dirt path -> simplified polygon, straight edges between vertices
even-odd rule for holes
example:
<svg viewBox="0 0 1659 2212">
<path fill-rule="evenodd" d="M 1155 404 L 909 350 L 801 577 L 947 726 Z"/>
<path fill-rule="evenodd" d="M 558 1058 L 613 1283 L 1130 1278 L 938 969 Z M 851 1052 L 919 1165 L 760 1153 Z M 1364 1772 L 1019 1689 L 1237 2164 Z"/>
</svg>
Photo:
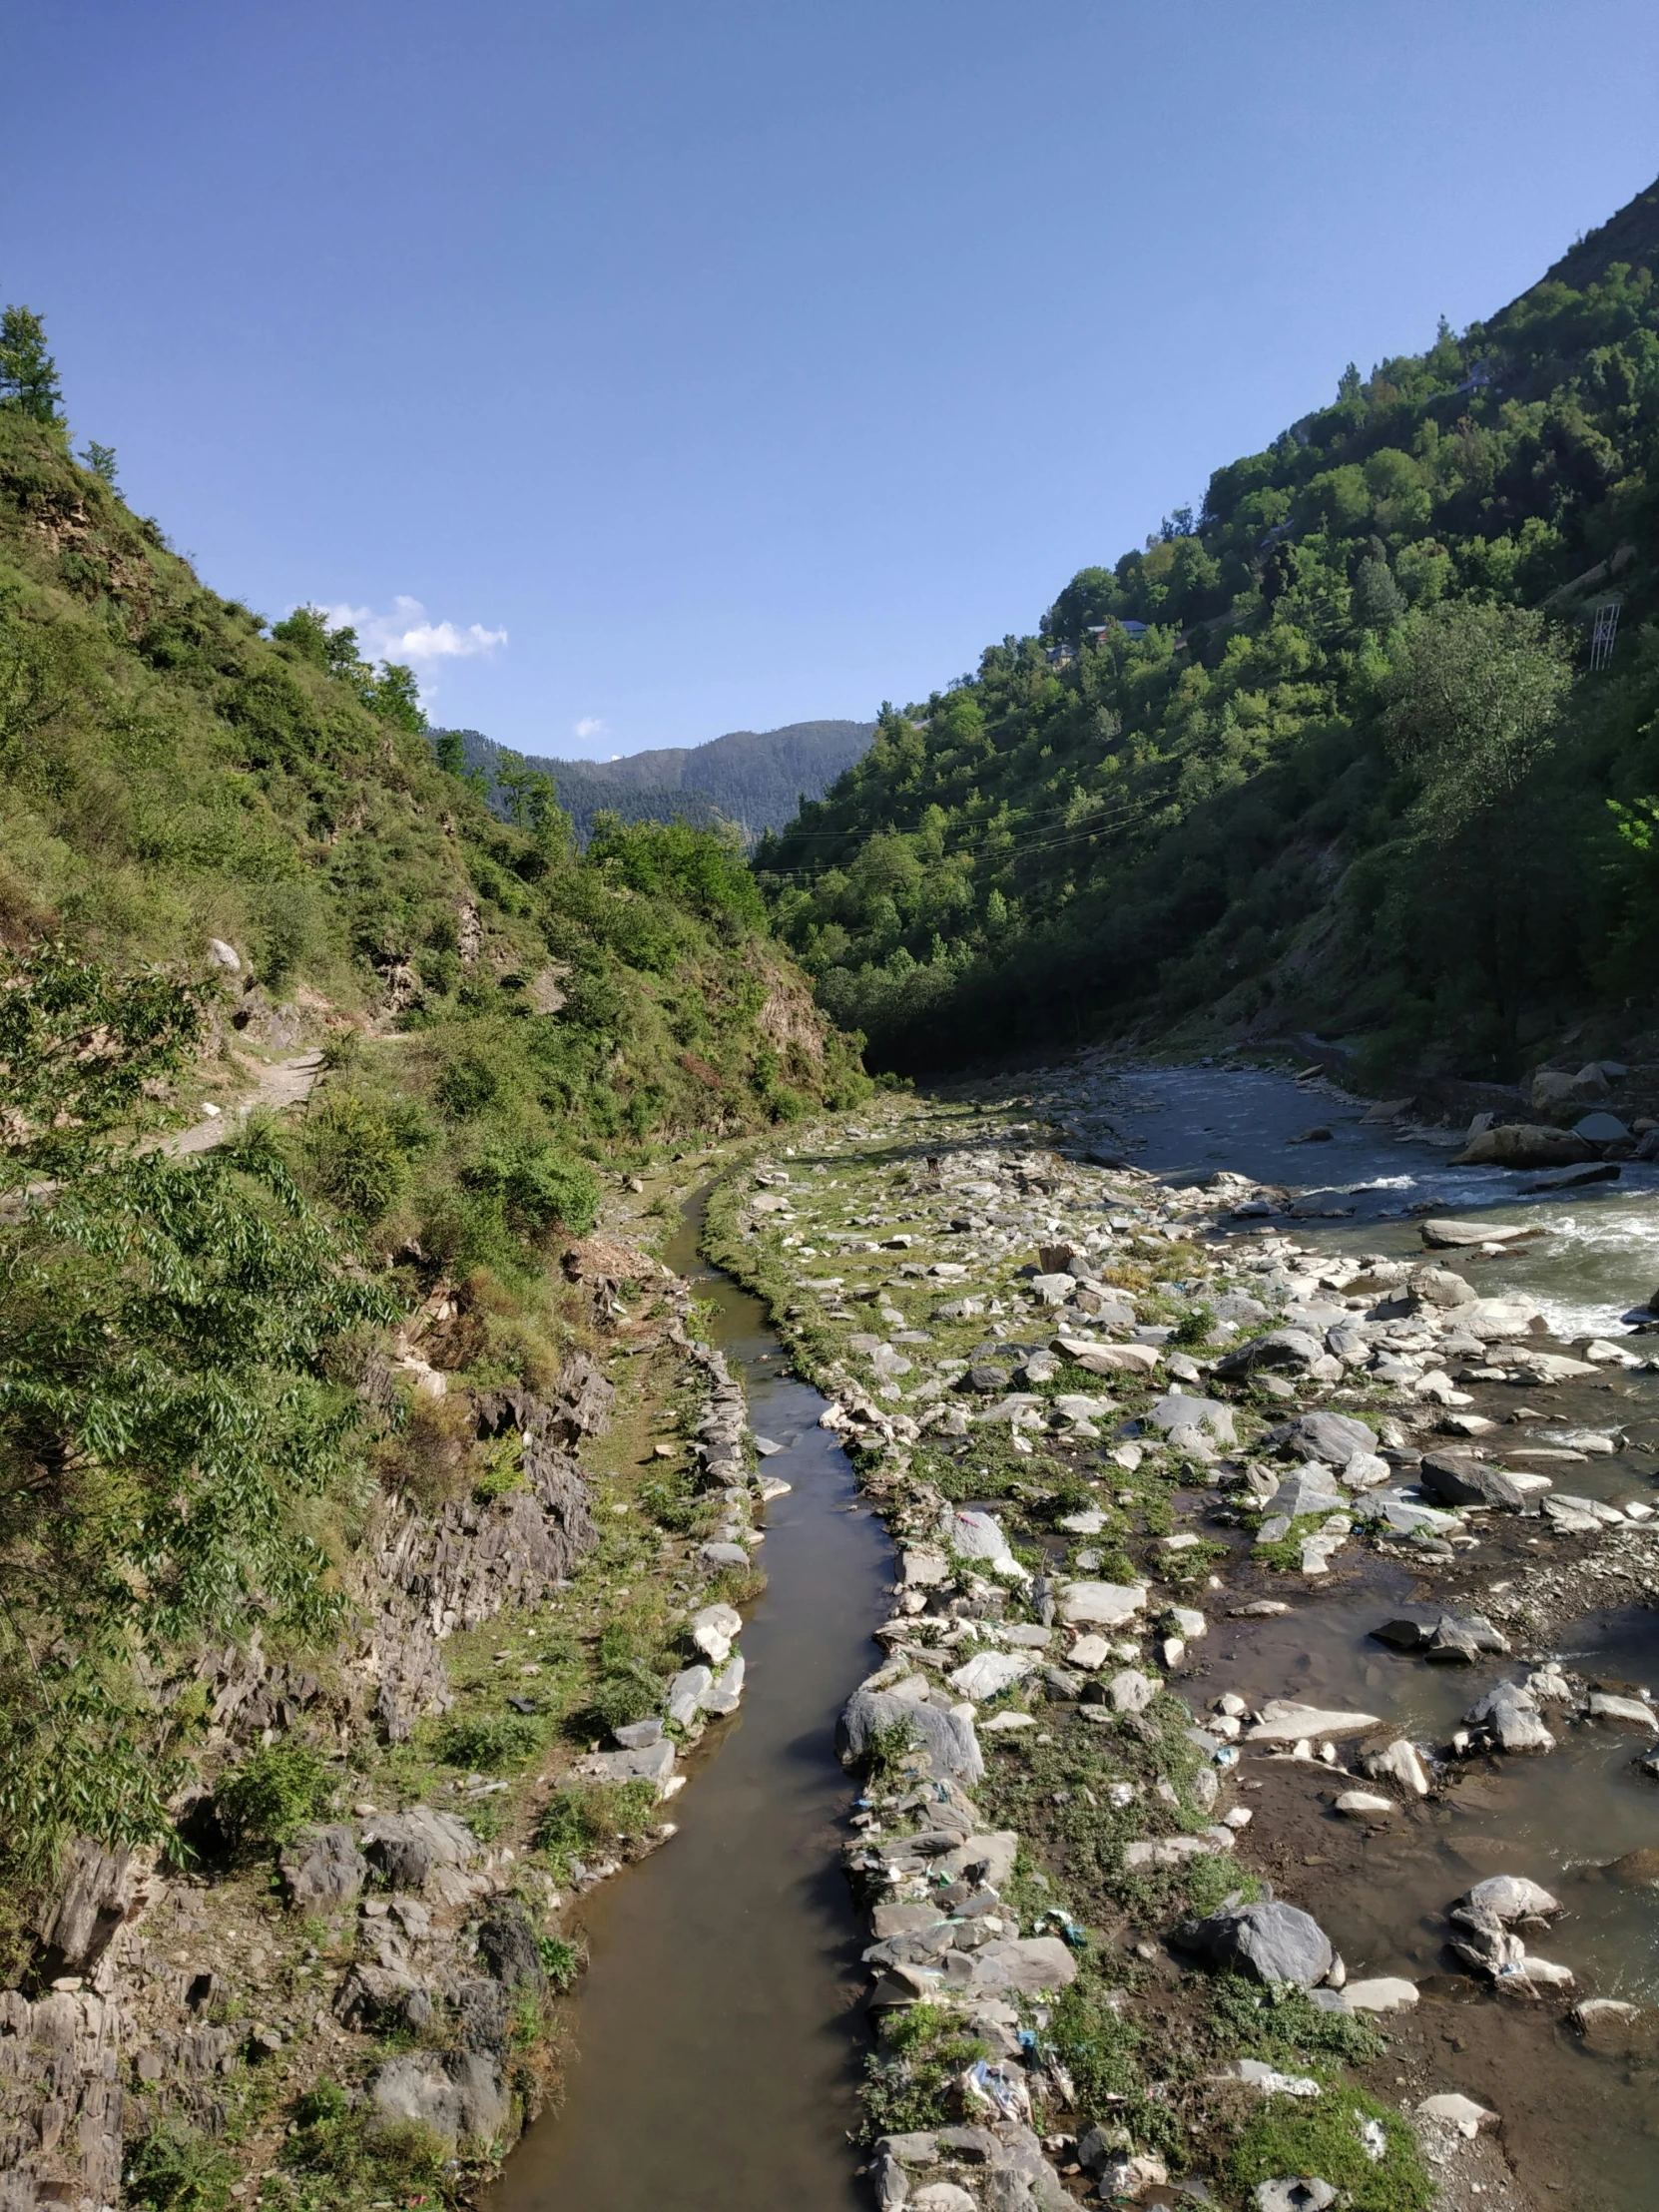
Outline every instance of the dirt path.
<svg viewBox="0 0 1659 2212">
<path fill-rule="evenodd" d="M 314 1048 L 270 1065 L 237 1056 L 240 1065 L 256 1076 L 255 1089 L 231 1110 L 208 1115 L 188 1129 L 161 1139 L 154 1148 L 175 1156 L 200 1153 L 215 1147 L 243 1125 L 249 1113 L 257 1108 L 279 1112 L 306 1102 L 323 1067 L 322 1052 Z"/>
</svg>

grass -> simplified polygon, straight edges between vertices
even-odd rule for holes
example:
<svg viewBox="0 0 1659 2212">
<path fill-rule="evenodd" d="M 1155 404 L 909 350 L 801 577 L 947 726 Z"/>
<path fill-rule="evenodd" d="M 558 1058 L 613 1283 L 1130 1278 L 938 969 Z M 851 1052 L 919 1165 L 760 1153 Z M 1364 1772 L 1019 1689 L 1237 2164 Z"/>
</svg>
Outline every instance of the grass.
<svg viewBox="0 0 1659 2212">
<path fill-rule="evenodd" d="M 952 2091 L 963 2068 L 990 2054 L 990 2045 L 966 2032 L 962 2020 L 941 2006 L 922 2003 L 885 2014 L 879 2030 L 879 2047 L 867 2057 L 862 2093 L 864 2140 L 870 2144 L 883 2134 L 930 2129 L 946 2123 L 953 2115 Z"/>
<path fill-rule="evenodd" d="M 1268 2098 L 1246 2123 L 1236 2142 L 1231 2161 L 1232 2178 L 1243 2192 L 1273 2177 L 1318 2175 L 1344 2193 L 1354 2212 L 1427 2212 L 1436 2195 L 1409 2129 L 1398 2113 L 1358 2088 L 1331 2085 L 1316 2099 Z M 1365 2147 L 1361 2128 L 1373 2121 L 1383 2131 L 1384 2152 L 1376 2162 Z"/>
</svg>

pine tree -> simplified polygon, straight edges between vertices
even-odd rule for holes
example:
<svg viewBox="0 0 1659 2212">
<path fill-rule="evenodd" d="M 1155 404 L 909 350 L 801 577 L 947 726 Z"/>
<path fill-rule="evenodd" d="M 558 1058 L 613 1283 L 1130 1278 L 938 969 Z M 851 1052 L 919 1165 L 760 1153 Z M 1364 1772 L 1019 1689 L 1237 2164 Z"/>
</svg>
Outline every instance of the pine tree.
<svg viewBox="0 0 1659 2212">
<path fill-rule="evenodd" d="M 63 420 L 56 365 L 46 347 L 42 318 L 25 306 L 11 305 L 0 314 L 0 409 L 16 412 L 43 423 L 61 424 Z"/>
</svg>

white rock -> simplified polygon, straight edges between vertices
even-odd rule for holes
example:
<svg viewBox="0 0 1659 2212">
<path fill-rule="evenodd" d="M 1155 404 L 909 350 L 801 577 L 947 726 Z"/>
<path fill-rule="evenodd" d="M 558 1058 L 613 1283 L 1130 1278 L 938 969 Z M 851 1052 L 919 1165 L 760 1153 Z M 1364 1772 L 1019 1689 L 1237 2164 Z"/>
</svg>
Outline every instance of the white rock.
<svg viewBox="0 0 1659 2212">
<path fill-rule="evenodd" d="M 1408 2008 L 1417 2004 L 1419 1992 L 1415 1984 L 1405 1978 L 1384 1976 L 1346 1983 L 1344 1994 L 1350 2010 L 1382 2012 Z"/>
<path fill-rule="evenodd" d="M 1107 1695 L 1115 1711 L 1123 1713 L 1140 1714 L 1148 1708 L 1157 1694 L 1157 1686 L 1152 1679 L 1137 1670 L 1125 1669 L 1114 1676 L 1107 1686 Z"/>
<path fill-rule="evenodd" d="M 1085 1672 L 1097 1672 L 1113 1654 L 1113 1646 L 1106 1638 L 1097 1634 L 1086 1634 L 1077 1638 L 1066 1655 L 1066 1666 Z"/>
<path fill-rule="evenodd" d="M 1374 1793 L 1354 1790 L 1344 1792 L 1335 1800 L 1335 1810 L 1345 1815 L 1358 1818 L 1391 1814 L 1396 1808 L 1393 1800 Z"/>
<path fill-rule="evenodd" d="M 982 1651 L 949 1675 L 950 1684 L 968 1698 L 978 1702 L 992 1698 L 1035 1670 L 1038 1661 L 1028 1652 Z"/>
<path fill-rule="evenodd" d="M 1483 2127 L 1497 2125 L 1497 2115 L 1466 2096 L 1453 2092 L 1442 2092 L 1422 2100 L 1416 2107 L 1417 2114 L 1422 2118 L 1450 2125 L 1471 2140 Z"/>
<path fill-rule="evenodd" d="M 1083 1623 L 1112 1628 L 1125 1626 L 1144 1608 L 1148 1591 L 1147 1583 L 1120 1585 L 1097 1582 L 1076 1582 L 1065 1587 L 1059 1597 L 1057 1607 L 1060 1619 L 1068 1625 Z"/>
<path fill-rule="evenodd" d="M 1263 1706 L 1260 1720 L 1245 1731 L 1245 1740 L 1251 1742 L 1291 1742 L 1316 1736 L 1344 1737 L 1359 1734 L 1377 1725 L 1379 1717 L 1365 1713 L 1324 1709 L 1284 1700 L 1269 1700 Z"/>
</svg>

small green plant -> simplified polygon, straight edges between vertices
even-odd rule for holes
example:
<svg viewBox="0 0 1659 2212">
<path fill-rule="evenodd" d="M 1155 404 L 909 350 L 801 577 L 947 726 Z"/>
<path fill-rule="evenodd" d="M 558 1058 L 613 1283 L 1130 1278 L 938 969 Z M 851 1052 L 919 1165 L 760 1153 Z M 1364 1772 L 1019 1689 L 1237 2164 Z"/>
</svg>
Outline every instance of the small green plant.
<svg viewBox="0 0 1659 2212">
<path fill-rule="evenodd" d="M 545 1732 L 533 1717 L 511 1714 L 471 1716 L 449 1725 L 439 1737 L 439 1756 L 446 1764 L 471 1772 L 498 1774 L 523 1765 L 541 1749 Z"/>
<path fill-rule="evenodd" d="M 864 2109 L 863 2136 L 870 2143 L 883 2134 L 935 2128 L 950 2116 L 950 2095 L 956 2076 L 976 2059 L 989 2055 L 989 2045 L 964 2032 L 962 2022 L 938 2006 L 922 2003 L 888 2016 L 881 2030 L 880 2048 L 869 2056 L 860 2094 Z"/>
<path fill-rule="evenodd" d="M 1198 1304 L 1188 1310 L 1175 1329 L 1173 1343 L 1185 1348 L 1197 1348 L 1209 1343 L 1214 1327 L 1214 1313 L 1208 1305 Z"/>
<path fill-rule="evenodd" d="M 226 2212 L 238 2174 L 236 2163 L 224 2144 L 169 2120 L 151 2128 L 134 2149 L 127 2168 L 126 2185 L 129 2201 L 152 2212 Z"/>
<path fill-rule="evenodd" d="M 334 1782 L 316 1749 L 301 1740 L 288 1740 L 255 1750 L 235 1771 L 219 1780 L 214 1801 L 220 1824 L 232 1846 L 239 1851 L 285 1844 L 305 1825 L 327 1811 Z"/>
<path fill-rule="evenodd" d="M 657 1804 L 655 1785 L 645 1781 L 618 1785 L 566 1784 L 551 1795 L 543 1809 L 535 1834 L 535 1847 L 547 1855 L 558 1879 L 564 1879 L 569 1861 L 615 1845 L 622 1837 L 637 1834 L 649 1825 Z"/>
<path fill-rule="evenodd" d="M 336 2082 L 325 2078 L 297 2100 L 293 2109 L 294 2130 L 283 2145 L 279 2193 L 267 2183 L 268 2200 L 274 2193 L 300 2212 L 343 2212 L 343 2208 L 391 2202 L 409 2206 L 454 2204 L 461 2194 L 467 2177 L 447 2140 L 422 2123 L 384 2123 L 369 2108 L 353 2104 Z"/>
<path fill-rule="evenodd" d="M 559 1994 L 567 1993 L 584 1970 L 587 1962 L 585 1947 L 570 1938 L 545 1936 L 539 1938 L 538 1947 L 542 1965 L 550 1986 Z"/>
</svg>

